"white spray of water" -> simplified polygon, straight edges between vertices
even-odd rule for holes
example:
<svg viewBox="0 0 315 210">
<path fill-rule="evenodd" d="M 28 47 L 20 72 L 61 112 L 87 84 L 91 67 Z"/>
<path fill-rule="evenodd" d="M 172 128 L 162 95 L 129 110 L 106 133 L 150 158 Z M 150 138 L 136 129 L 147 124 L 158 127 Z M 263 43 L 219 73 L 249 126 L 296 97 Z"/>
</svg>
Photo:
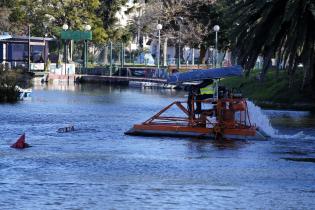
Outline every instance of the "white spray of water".
<svg viewBox="0 0 315 210">
<path fill-rule="evenodd" d="M 299 138 L 300 139 L 315 139 L 315 137 L 313 136 L 309 136 L 304 134 L 303 131 L 297 133 L 293 135 L 280 135 L 278 130 L 273 128 L 271 124 L 270 119 L 265 115 L 260 107 L 255 105 L 252 101 L 247 101 L 248 110 L 251 123 L 257 126 L 259 130 L 263 132 L 267 135 L 273 138 L 293 139 Z"/>
<path fill-rule="evenodd" d="M 266 134 L 271 137 L 275 137 L 278 133 L 278 130 L 277 130 L 273 128 L 269 119 L 263 112 L 261 108 L 260 107 L 255 105 L 253 102 L 249 101 L 247 101 L 248 110 L 250 118 L 251 123 L 255 125 Z"/>
</svg>

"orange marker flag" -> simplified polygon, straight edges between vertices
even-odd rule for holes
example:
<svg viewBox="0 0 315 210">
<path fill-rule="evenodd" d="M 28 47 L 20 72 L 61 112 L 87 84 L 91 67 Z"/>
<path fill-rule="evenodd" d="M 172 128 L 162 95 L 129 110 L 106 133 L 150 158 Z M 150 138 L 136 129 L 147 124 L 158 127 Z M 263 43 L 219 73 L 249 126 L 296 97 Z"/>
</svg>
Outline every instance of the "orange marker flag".
<svg viewBox="0 0 315 210">
<path fill-rule="evenodd" d="M 29 146 L 25 141 L 25 133 L 23 133 L 15 143 L 11 145 L 12 148 L 23 149 L 29 147 Z"/>
</svg>

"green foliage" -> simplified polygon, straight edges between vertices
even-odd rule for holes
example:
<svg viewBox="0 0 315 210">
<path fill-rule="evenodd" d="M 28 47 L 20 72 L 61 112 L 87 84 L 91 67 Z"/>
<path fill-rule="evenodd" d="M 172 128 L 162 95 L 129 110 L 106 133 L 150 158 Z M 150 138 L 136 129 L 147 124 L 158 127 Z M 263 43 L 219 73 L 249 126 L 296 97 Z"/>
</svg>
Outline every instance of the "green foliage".
<svg viewBox="0 0 315 210">
<path fill-rule="evenodd" d="M 202 39 L 202 44 L 206 46 L 214 45 L 215 35 L 213 28 L 215 25 L 219 25 L 220 27 L 219 35 L 220 37 L 218 44 L 219 49 L 223 48 L 229 44 L 228 33 L 229 25 L 228 27 L 227 19 L 225 16 L 228 12 L 228 6 L 231 1 L 227 0 L 220 0 L 213 3 L 210 1 L 193 1 L 189 4 L 188 8 L 189 14 L 188 18 L 196 24 L 194 25 L 201 24 L 207 28 Z M 201 43 L 198 43 L 196 46 Z"/>
<path fill-rule="evenodd" d="M 9 7 L 13 5 L 14 5 L 15 0 L 0 0 L 0 7 Z"/>
<path fill-rule="evenodd" d="M 4 86 L 0 85 L 0 102 L 6 102 L 11 103 L 16 102 L 19 98 L 19 90 L 18 92 L 15 86 Z"/>
<path fill-rule="evenodd" d="M 11 32 L 15 34 L 27 34 L 28 29 L 28 25 L 31 25 L 31 34 L 35 36 L 43 36 L 48 33 L 51 36 L 59 37 L 64 23 L 68 24 L 69 28 L 73 30 L 84 30 L 84 25 L 88 24 L 92 26 L 93 38 L 93 43 L 100 44 L 107 42 L 109 38 L 113 41 L 125 41 L 130 39 L 130 34 L 128 30 L 115 27 L 117 22 L 116 13 L 120 10 L 122 6 L 126 4 L 128 0 L 87 0 L 89 1 L 83 0 L 2 0 L 0 3 L 4 4 L 11 9 L 11 13 L 9 19 L 11 23 Z"/>
<path fill-rule="evenodd" d="M 234 27 L 231 34 L 231 40 L 236 40 L 234 51 L 238 57 L 238 61 L 248 72 L 252 69 L 256 62 L 257 56 L 261 54 L 265 59 L 262 76 L 265 75 L 270 65 L 271 58 L 275 57 L 286 65 L 286 69 L 289 75 L 290 80 L 294 77 L 299 63 L 303 63 L 304 69 L 303 79 L 301 82 L 303 88 L 307 85 L 312 85 L 315 90 L 315 32 L 314 28 L 315 22 L 315 14 L 314 12 L 315 4 L 314 0 L 275 0 L 271 1 L 251 0 L 244 0 L 236 2 L 231 8 L 231 13 L 232 20 L 230 25 Z"/>
<path fill-rule="evenodd" d="M 100 0 L 100 7 L 98 10 L 98 16 L 102 17 L 103 23 L 104 28 L 107 30 L 111 28 L 117 21 L 116 14 L 120 9 L 121 7 L 127 3 L 127 0 L 110 0 L 112 1 L 106 0 Z"/>
<path fill-rule="evenodd" d="M 277 72 L 273 69 L 268 72 L 266 76 L 266 80 L 262 82 L 259 78 L 261 73 L 257 70 L 251 72 L 253 73 L 248 77 L 241 77 L 243 78 L 236 77 L 224 79 L 220 82 L 224 85 L 230 88 L 235 88 L 240 89 L 244 96 L 248 98 L 257 102 L 262 102 L 283 103 L 287 104 L 300 103 L 314 103 L 315 99 L 311 91 L 307 90 L 302 91 L 298 88 L 298 84 L 300 84 L 303 78 L 303 72 L 299 71 L 297 74 L 295 79 L 291 85 L 290 82 L 289 76 L 286 72 L 282 71 L 277 75 Z"/>
<path fill-rule="evenodd" d="M 211 1 L 197 0 L 193 1 L 189 0 L 159 0 L 155 1 L 148 1 L 148 2 L 141 17 L 135 17 L 133 24 L 132 31 L 136 34 L 156 34 L 156 26 L 158 22 L 163 25 L 161 32 L 161 38 L 167 38 L 169 45 L 178 45 L 179 35 L 180 34 L 182 44 L 190 47 L 201 48 L 200 57 L 201 63 L 205 63 L 205 56 L 207 48 L 215 45 L 215 34 L 213 30 L 214 25 L 218 24 L 221 28 L 219 35 L 219 49 L 223 48 L 229 44 L 229 42 L 226 29 L 229 28 L 224 17 L 226 11 L 231 0 Z"/>
<path fill-rule="evenodd" d="M 7 102 L 11 103 L 16 102 L 19 98 L 19 92 L 16 87 L 16 85 L 23 86 L 25 87 L 27 82 L 25 80 L 26 78 L 23 73 L 17 70 L 18 71 L 0 71 L 0 102 Z"/>
<path fill-rule="evenodd" d="M 95 43 L 100 43 L 105 42 L 107 38 L 107 34 L 103 26 L 102 19 L 96 15 L 96 11 L 101 7 L 99 0 L 91 0 L 87 1 L 83 0 L 17 0 L 14 5 L 11 6 L 11 14 L 9 18 L 14 27 L 20 29 L 20 33 L 26 33 L 27 29 L 27 25 L 31 24 L 32 35 L 39 36 L 43 36 L 46 32 L 59 38 L 61 28 L 64 23 L 68 24 L 69 28 L 75 30 L 84 30 L 84 25 L 89 24 L 92 26 L 93 38 Z M 46 24 L 47 28 L 44 28 Z"/>
<path fill-rule="evenodd" d="M 113 41 L 125 41 L 127 37 L 128 41 L 130 39 L 129 34 L 130 36 L 130 32 L 127 30 L 119 27 L 115 27 L 116 24 L 118 20 L 116 16 L 116 14 L 121 8 L 123 6 L 129 1 L 125 0 L 110 0 L 112 1 L 104 0 L 100 0 L 100 6 L 97 11 L 97 17 L 101 17 L 102 21 L 103 27 L 106 31 L 108 35 L 108 39 L 112 40 Z"/>
</svg>

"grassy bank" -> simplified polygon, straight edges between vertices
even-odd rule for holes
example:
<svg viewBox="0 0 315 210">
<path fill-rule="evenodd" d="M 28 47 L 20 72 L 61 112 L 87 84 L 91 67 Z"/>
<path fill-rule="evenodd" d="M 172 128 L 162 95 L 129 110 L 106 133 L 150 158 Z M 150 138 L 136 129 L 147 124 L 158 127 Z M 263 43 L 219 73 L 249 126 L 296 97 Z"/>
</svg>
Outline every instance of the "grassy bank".
<svg viewBox="0 0 315 210">
<path fill-rule="evenodd" d="M 227 78 L 222 80 L 222 84 L 230 88 L 238 88 L 242 92 L 244 96 L 252 100 L 257 104 L 264 107 L 269 108 L 281 108 L 292 109 L 311 110 L 315 110 L 315 100 L 314 93 L 310 90 L 301 90 L 300 86 L 301 87 L 303 75 L 301 74 L 297 74 L 294 79 L 291 85 L 289 87 L 289 76 L 285 72 L 281 72 L 277 75 L 276 70 L 270 70 L 263 82 L 259 78 L 259 71 L 253 71 L 249 77 L 239 77 Z"/>
<path fill-rule="evenodd" d="M 13 71 L 0 71 L 0 103 L 13 103 L 18 101 L 19 97 L 19 92 L 16 87 L 17 85 L 23 88 L 29 87 L 32 76 L 32 75 L 29 74 L 19 70 L 15 70 Z"/>
</svg>

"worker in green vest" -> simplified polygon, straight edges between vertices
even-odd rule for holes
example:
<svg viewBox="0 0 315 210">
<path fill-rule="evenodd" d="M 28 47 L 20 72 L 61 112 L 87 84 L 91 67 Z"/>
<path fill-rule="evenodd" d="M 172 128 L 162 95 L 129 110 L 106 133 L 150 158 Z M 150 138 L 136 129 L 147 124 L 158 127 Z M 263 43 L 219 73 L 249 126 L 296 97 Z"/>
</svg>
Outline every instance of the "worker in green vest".
<svg viewBox="0 0 315 210">
<path fill-rule="evenodd" d="M 208 98 L 213 98 L 213 97 L 215 93 L 215 89 L 214 85 L 213 80 L 207 80 L 205 81 L 199 85 L 200 87 L 200 92 L 196 97 L 196 114 L 202 113 L 201 112 L 201 100 L 210 99 Z"/>
<path fill-rule="evenodd" d="M 188 109 L 190 113 L 192 113 L 191 106 L 192 106 L 191 102 L 193 97 L 196 101 L 196 107 L 195 114 L 200 114 L 201 112 L 201 100 L 207 99 L 209 98 L 213 98 L 214 92 L 215 94 L 215 89 L 213 85 L 213 80 L 211 79 L 205 79 L 203 82 L 197 85 L 194 85 L 190 87 L 190 91 L 188 97 Z"/>
</svg>

